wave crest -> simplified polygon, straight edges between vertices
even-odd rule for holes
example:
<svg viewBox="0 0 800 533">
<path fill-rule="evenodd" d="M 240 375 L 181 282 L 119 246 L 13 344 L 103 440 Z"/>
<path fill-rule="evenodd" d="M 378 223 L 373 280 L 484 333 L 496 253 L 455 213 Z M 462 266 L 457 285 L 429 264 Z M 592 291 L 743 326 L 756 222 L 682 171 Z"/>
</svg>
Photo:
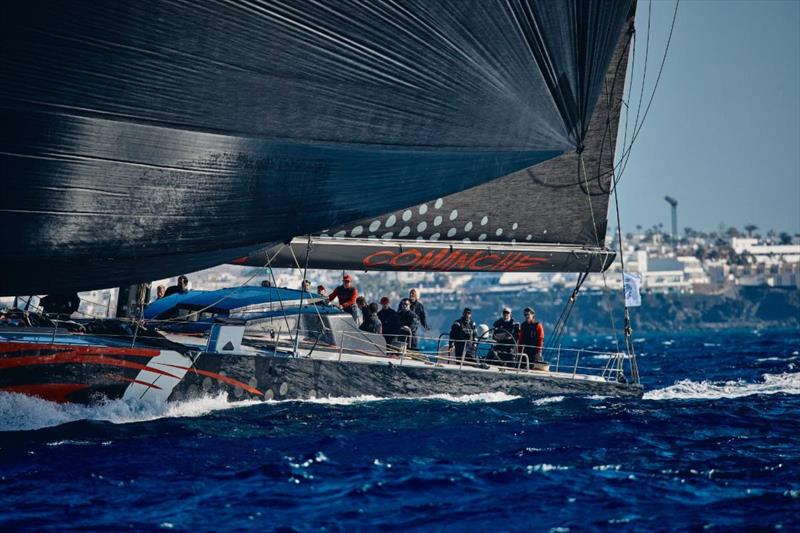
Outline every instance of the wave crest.
<svg viewBox="0 0 800 533">
<path fill-rule="evenodd" d="M 189 417 L 200 417 L 215 411 L 264 404 L 277 404 L 287 402 L 295 402 L 331 405 L 349 405 L 372 402 L 395 400 L 436 400 L 458 403 L 495 403 L 515 400 L 520 397 L 500 392 L 462 395 L 438 394 L 419 398 L 384 398 L 366 395 L 353 397 L 320 398 L 304 400 L 291 400 L 262 402 L 257 400 L 230 402 L 224 394 L 217 396 L 164 404 L 145 400 L 109 400 L 93 405 L 61 404 L 22 394 L 4 392 L 0 392 L 0 432 L 5 431 L 33 430 L 60 425 L 81 420 L 94 420 L 122 424 L 148 421 L 164 418 Z"/>
<path fill-rule="evenodd" d="M 82 420 L 106 421 L 119 424 L 148 421 L 163 418 L 188 417 L 199 417 L 215 411 L 262 403 L 258 401 L 229 402 L 224 394 L 192 400 L 165 404 L 144 400 L 110 400 L 93 405 L 61 404 L 17 393 L 0 392 L 0 431 L 34 430 Z"/>
<path fill-rule="evenodd" d="M 311 403 L 329 405 L 349 405 L 369 402 L 407 400 L 417 401 L 422 400 L 438 400 L 457 403 L 494 403 L 512 401 L 520 398 L 520 397 L 501 392 L 495 392 L 491 393 L 481 393 L 461 395 L 443 394 L 436 394 L 419 397 L 378 397 L 370 395 L 366 395 L 351 397 L 340 397 L 318 398 L 302 400 L 283 400 L 287 402 L 296 402 Z"/>
<path fill-rule="evenodd" d="M 741 380 L 722 382 L 718 382 L 682 380 L 670 386 L 646 392 L 643 397 L 645 400 L 704 399 L 738 398 L 752 395 L 787 394 L 800 394 L 800 373 L 784 373 L 780 374 L 763 374 L 763 382 L 752 383 Z"/>
</svg>

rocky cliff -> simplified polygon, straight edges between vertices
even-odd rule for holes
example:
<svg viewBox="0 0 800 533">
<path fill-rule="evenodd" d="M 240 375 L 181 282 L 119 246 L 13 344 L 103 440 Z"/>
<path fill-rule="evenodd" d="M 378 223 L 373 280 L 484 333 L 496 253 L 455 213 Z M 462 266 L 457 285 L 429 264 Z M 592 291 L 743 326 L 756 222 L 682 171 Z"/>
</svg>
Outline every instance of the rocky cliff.
<svg viewBox="0 0 800 533">
<path fill-rule="evenodd" d="M 800 328 L 800 291 L 765 287 L 746 287 L 721 295 L 689 294 L 642 294 L 642 307 L 631 310 L 633 327 L 637 331 L 695 330 L 713 330 L 729 328 L 758 328 L 777 327 Z M 502 297 L 480 296 L 477 302 L 473 299 L 456 302 L 426 302 L 432 327 L 431 333 L 447 331 L 451 322 L 459 317 L 464 304 L 472 307 L 476 322 L 491 324 L 499 315 L 503 304 L 512 307 L 514 319 L 521 320 L 523 307 L 530 306 L 536 309 L 538 319 L 550 329 L 558 317 L 570 293 L 566 289 L 563 294 L 545 293 L 521 293 L 514 297 Z M 617 330 L 622 330 L 623 304 L 621 294 L 581 293 L 568 323 L 568 332 L 593 333 L 611 332 L 612 319 Z"/>
</svg>

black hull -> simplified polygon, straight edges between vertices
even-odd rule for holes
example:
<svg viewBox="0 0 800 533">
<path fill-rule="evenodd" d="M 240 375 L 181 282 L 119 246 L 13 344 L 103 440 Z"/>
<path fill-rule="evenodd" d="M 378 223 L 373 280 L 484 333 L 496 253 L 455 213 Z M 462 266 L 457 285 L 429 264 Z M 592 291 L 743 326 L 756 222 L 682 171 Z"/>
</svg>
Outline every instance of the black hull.
<svg viewBox="0 0 800 533">
<path fill-rule="evenodd" d="M 639 398 L 643 394 L 640 386 L 570 377 L 566 375 L 541 372 L 489 372 L 453 366 L 421 365 L 398 359 L 378 359 L 367 362 L 337 361 L 298 357 L 205 353 L 182 353 L 170 350 L 53 344 L 5 343 L 0 346 L 0 391 L 23 393 L 53 401 L 90 404 L 108 399 L 133 399 L 159 401 L 180 401 L 224 394 L 232 401 L 253 400 L 278 400 L 370 396 L 382 398 L 401 398 L 422 397 L 440 394 L 461 395 L 498 392 L 527 397 L 558 395 L 597 395 Z"/>
<path fill-rule="evenodd" d="M 264 394 L 265 399 L 287 400 L 332 397 L 351 398 L 361 396 L 372 396 L 382 398 L 408 398 L 429 396 L 438 394 L 465 395 L 493 392 L 501 392 L 516 396 L 533 397 L 556 395 L 598 395 L 641 398 L 642 390 L 640 386 L 549 377 L 545 372 L 534 376 L 530 373 L 507 372 L 500 375 L 438 367 L 403 366 L 400 362 L 359 363 L 280 357 L 221 356 L 216 354 L 201 354 L 196 363 L 198 367 L 255 384 Z M 196 374 L 188 374 L 170 396 L 170 400 L 180 400 L 200 397 L 208 394 L 228 390 L 231 400 L 250 399 L 254 397 L 240 388 L 227 387 Z"/>
</svg>

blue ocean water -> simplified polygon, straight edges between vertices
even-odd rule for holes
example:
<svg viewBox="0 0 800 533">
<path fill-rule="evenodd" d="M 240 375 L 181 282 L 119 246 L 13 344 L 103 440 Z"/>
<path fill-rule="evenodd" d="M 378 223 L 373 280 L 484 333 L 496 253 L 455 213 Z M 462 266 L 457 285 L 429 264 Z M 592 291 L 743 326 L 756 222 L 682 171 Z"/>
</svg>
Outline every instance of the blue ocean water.
<svg viewBox="0 0 800 533">
<path fill-rule="evenodd" d="M 414 400 L 362 399 L 233 405 L 213 398 L 163 408 L 118 402 L 96 407 L 64 406 L 11 394 L 0 394 L 0 529 L 123 529 L 336 531 L 367 530 L 524 531 L 800 529 L 800 331 L 753 331 L 643 335 L 636 341 L 646 394 L 642 400 L 555 397 L 533 400 L 494 394 Z M 576 344 L 609 347 L 610 337 L 577 339 Z"/>
</svg>

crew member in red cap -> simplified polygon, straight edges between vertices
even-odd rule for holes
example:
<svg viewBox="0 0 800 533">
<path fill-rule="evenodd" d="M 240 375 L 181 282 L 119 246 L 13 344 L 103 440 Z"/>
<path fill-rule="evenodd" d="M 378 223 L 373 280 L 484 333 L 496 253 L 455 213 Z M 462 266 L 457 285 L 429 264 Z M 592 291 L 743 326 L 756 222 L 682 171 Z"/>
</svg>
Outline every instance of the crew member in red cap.
<svg viewBox="0 0 800 533">
<path fill-rule="evenodd" d="M 340 307 L 351 314 L 356 322 L 358 322 L 357 315 L 358 311 L 355 305 L 358 297 L 358 292 L 356 288 L 352 286 L 352 278 L 349 274 L 345 274 L 342 279 L 343 281 L 342 285 L 338 286 L 328 297 L 328 301 L 331 302 L 337 298 Z"/>
</svg>

